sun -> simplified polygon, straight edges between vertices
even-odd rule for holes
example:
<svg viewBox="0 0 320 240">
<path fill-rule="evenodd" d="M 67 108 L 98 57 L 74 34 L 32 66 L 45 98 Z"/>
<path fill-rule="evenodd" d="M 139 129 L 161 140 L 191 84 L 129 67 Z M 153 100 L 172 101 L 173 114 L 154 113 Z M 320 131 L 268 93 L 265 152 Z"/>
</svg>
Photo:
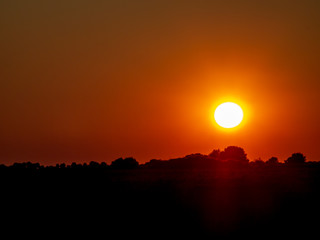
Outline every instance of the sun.
<svg viewBox="0 0 320 240">
<path fill-rule="evenodd" d="M 243 118 L 243 111 L 240 106 L 235 103 L 231 102 L 227 102 L 220 104 L 216 109 L 214 113 L 214 118 L 217 124 L 222 127 L 225 128 L 233 128 L 237 126 L 242 122 Z"/>
</svg>

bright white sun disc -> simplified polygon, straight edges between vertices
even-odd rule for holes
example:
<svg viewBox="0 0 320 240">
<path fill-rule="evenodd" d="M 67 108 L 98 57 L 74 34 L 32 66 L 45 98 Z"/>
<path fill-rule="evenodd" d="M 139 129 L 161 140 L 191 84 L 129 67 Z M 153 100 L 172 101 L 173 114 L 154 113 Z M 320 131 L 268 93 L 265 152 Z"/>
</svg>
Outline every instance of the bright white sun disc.
<svg viewBox="0 0 320 240">
<path fill-rule="evenodd" d="M 243 118 L 243 112 L 240 106 L 234 103 L 230 102 L 227 102 L 220 104 L 216 109 L 214 114 L 214 118 L 217 124 L 222 127 L 225 128 L 232 128 L 238 126 L 241 122 Z"/>
</svg>

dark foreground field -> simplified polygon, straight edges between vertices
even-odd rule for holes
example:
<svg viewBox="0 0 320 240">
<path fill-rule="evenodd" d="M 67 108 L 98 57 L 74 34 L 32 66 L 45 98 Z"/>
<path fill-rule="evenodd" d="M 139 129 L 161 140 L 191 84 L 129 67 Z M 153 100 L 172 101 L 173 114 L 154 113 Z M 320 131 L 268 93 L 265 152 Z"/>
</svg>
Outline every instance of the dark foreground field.
<svg viewBox="0 0 320 240">
<path fill-rule="evenodd" d="M 193 236 L 200 238 L 209 236 L 250 237 L 261 238 L 267 236 L 271 237 L 308 236 L 317 236 L 320 222 L 320 165 L 311 165 L 289 166 L 282 164 L 275 166 L 231 166 L 208 169 L 149 169 L 139 168 L 128 170 L 101 168 L 52 168 L 32 169 L 4 168 L 0 170 L 1 204 L 2 228 L 10 228 L 12 234 L 21 233 L 32 236 L 44 232 L 43 238 L 50 236 L 77 238 L 86 236 L 90 239 L 98 238 L 146 237 L 150 239 L 157 237 L 171 238 Z"/>
</svg>

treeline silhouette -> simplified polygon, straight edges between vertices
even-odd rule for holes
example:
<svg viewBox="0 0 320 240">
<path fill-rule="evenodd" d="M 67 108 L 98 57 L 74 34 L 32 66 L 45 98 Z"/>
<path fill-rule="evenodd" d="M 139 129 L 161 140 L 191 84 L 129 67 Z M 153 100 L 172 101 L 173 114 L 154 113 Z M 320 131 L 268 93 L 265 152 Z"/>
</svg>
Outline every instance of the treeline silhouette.
<svg viewBox="0 0 320 240">
<path fill-rule="evenodd" d="M 44 169 L 111 169 L 115 170 L 120 169 L 124 170 L 135 169 L 161 169 L 165 168 L 170 169 L 190 169 L 205 168 L 205 169 L 224 166 L 234 167 L 265 166 L 282 166 L 286 165 L 293 166 L 317 166 L 320 162 L 306 162 L 306 157 L 301 153 L 294 153 L 282 163 L 280 163 L 277 157 L 272 157 L 266 161 L 259 159 L 250 162 L 243 148 L 235 146 L 229 146 L 222 151 L 218 149 L 213 150 L 210 154 L 207 155 L 198 153 L 187 155 L 185 157 L 166 160 L 154 159 L 141 165 L 134 157 L 120 158 L 113 160 L 109 166 L 106 162 L 100 162 L 92 161 L 88 163 L 83 163 L 83 164 L 74 162 L 69 165 L 63 163 L 57 164 L 54 166 L 45 166 L 38 163 L 27 162 L 15 163 L 9 166 L 2 164 L 0 165 L 0 169 L 12 168 L 15 169 L 27 169 L 31 170 Z"/>
<path fill-rule="evenodd" d="M 15 163 L 9 166 L 0 165 L 0 186 L 1 218 L 5 221 L 1 228 L 14 227 L 11 233 L 22 232 L 26 238 L 29 232 L 32 237 L 38 234 L 40 229 L 48 233 L 39 236 L 45 239 L 48 234 L 54 237 L 69 236 L 73 239 L 79 237 L 86 237 L 92 239 L 134 237 L 153 239 L 158 238 L 178 238 L 191 237 L 199 239 L 206 237 L 229 238 L 250 237 L 258 238 L 267 237 L 285 238 L 301 236 L 307 239 L 317 233 L 320 213 L 320 164 L 316 162 L 309 162 L 302 153 L 294 153 L 281 163 L 275 156 L 265 161 L 258 159 L 250 162 L 243 148 L 235 146 L 230 146 L 222 150 L 215 149 L 209 154 L 191 154 L 184 157 L 167 160 L 154 159 L 140 165 L 133 157 L 116 159 L 109 164 L 92 161 L 88 163 L 57 164 L 53 166 L 44 166 L 38 163 Z"/>
<path fill-rule="evenodd" d="M 27 169 L 31 170 L 46 169 L 132 169 L 136 168 L 140 165 L 139 164 L 137 160 L 131 157 L 129 158 L 124 158 L 126 159 L 121 158 L 117 159 L 110 164 L 112 165 L 109 165 L 105 162 L 100 162 L 92 161 L 88 164 L 86 163 L 82 163 L 84 164 L 74 162 L 69 165 L 67 165 L 64 163 L 57 164 L 54 166 L 46 166 L 42 165 L 39 163 L 26 162 L 18 163 L 14 163 L 11 165 L 7 166 L 3 164 L 0 165 L 0 169 L 12 168 L 13 169 Z"/>
</svg>

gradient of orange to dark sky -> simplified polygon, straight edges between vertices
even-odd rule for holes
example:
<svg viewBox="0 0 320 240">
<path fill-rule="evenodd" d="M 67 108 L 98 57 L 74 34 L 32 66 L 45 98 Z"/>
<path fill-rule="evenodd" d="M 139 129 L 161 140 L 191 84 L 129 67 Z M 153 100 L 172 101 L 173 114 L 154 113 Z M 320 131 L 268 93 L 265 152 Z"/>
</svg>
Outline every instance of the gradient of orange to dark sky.
<svg viewBox="0 0 320 240">
<path fill-rule="evenodd" d="M 57 1 L 29 0 L 2 0 L 0 4 L 0 115 L 0 162 L 7 164 L 17 161 L 38 161 L 44 164 L 63 162 L 112 161 L 117 158 L 131 156 L 142 162 L 155 158 L 168 159 L 198 152 L 208 154 L 212 149 L 235 145 L 244 147 L 250 160 L 260 157 L 264 160 L 276 155 L 282 161 L 294 152 L 303 152 L 309 160 L 319 160 L 320 113 L 319 109 L 320 71 L 319 65 L 320 55 L 320 2 L 315 0 L 272 0 L 266 1 L 196 0 L 121 1 L 117 0 L 99 1 L 69 0 Z M 213 118 L 214 107 L 224 101 L 234 101 L 244 109 L 244 122 L 232 131 L 225 131 L 215 125 Z"/>
</svg>

